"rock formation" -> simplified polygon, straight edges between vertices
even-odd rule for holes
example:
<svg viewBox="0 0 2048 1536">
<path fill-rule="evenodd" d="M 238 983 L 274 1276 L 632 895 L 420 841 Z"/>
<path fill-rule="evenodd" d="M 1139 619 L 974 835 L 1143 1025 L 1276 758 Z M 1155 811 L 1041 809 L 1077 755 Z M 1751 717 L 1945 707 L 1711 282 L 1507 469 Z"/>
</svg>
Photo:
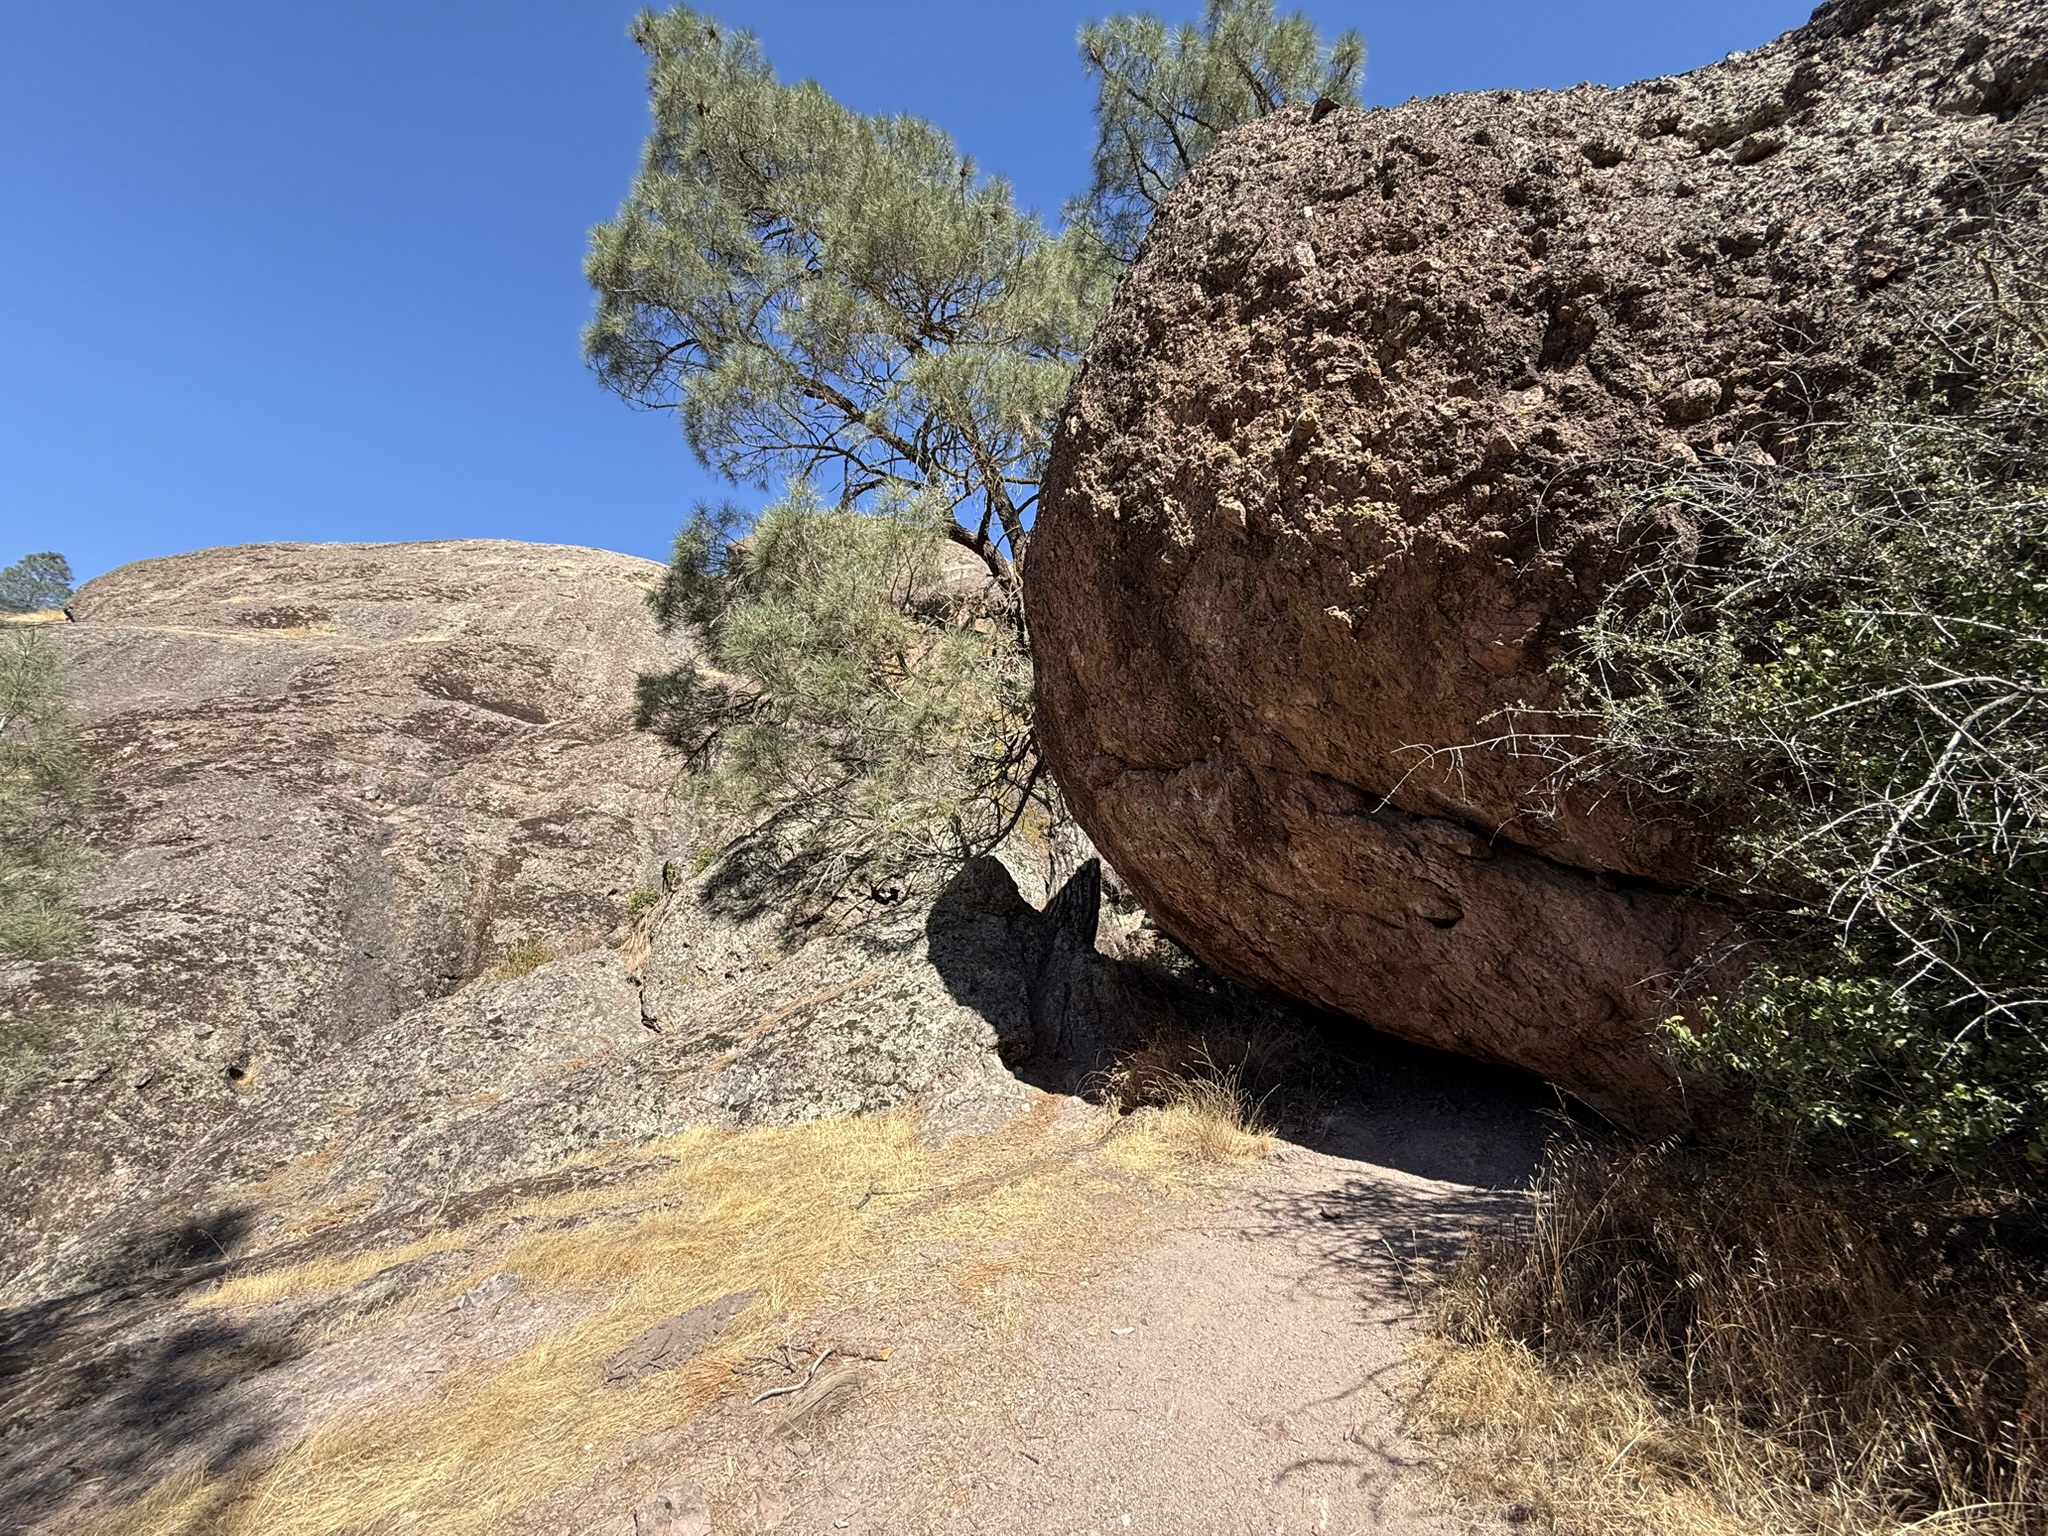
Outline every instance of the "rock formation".
<svg viewBox="0 0 2048 1536">
<path fill-rule="evenodd" d="M 1036 870 L 979 858 L 938 892 L 793 932 L 771 837 L 739 841 L 703 867 L 670 790 L 677 761 L 629 724 L 632 680 L 687 654 L 657 637 L 640 599 L 659 566 L 597 551 L 482 542 L 384 546 L 254 546 L 141 563 L 92 582 L 48 636 L 68 658 L 84 743 L 105 792 L 92 834 L 104 861 L 84 897 L 89 938 L 62 960 L 0 968 L 0 1527 L 78 1529 L 90 1510 L 201 1466 L 224 1478 L 263 1464 L 332 1415 L 391 1400 L 393 1361 L 436 1349 L 514 1351 L 582 1316 L 588 1299 L 524 1291 L 513 1272 L 485 1274 L 444 1305 L 419 1304 L 462 1273 L 474 1234 L 586 1221 L 581 1207 L 675 1162 L 674 1133 L 871 1113 L 917 1101 L 934 1136 L 1004 1123 L 1041 1087 L 1069 1093 L 1170 1025 L 1195 1040 L 1300 1038 L 1301 1021 L 1155 957 L 1113 902 L 1103 955 L 1099 869 L 1090 863 L 1046 901 Z M 248 1278 L 292 1291 L 232 1319 L 199 1302 L 216 1285 Z M 363 1272 L 336 1292 L 317 1276 Z"/>
<path fill-rule="evenodd" d="M 82 739 L 104 792 L 93 835 L 103 861 L 83 894 L 87 945 L 60 960 L 0 969 L 0 1286 L 27 1297 L 177 1254 L 232 1210 L 237 1231 L 261 1213 L 232 1192 L 315 1153 L 335 1200 L 373 1230 L 431 1221 L 439 1203 L 516 1185 L 603 1141 L 682 1129 L 884 1108 L 919 1094 L 967 1118 L 1014 1101 L 1023 1090 L 1001 1064 L 996 1025 L 956 998 L 931 956 L 982 967 L 978 1000 L 1000 1012 L 1007 938 L 1036 955 L 1035 914 L 1005 879 L 986 885 L 994 940 L 970 901 L 954 900 L 927 936 L 924 909 L 796 950 L 730 867 L 695 876 L 670 788 L 677 764 L 629 721 L 633 678 L 685 654 L 656 635 L 642 601 L 657 564 L 594 550 L 466 542 L 383 546 L 250 546 L 141 562 L 87 584 L 71 607 L 74 622 L 43 628 L 67 660 Z M 1009 1015 L 1028 1032 L 1021 973 Z"/>
<path fill-rule="evenodd" d="M 490 542 L 380 546 L 252 546 L 139 563 L 91 582 L 47 636 L 67 657 L 83 743 L 104 791 L 92 836 L 104 860 L 84 895 L 86 946 L 56 961 L 0 968 L 0 1302 L 78 1306 L 145 1281 L 167 1296 L 232 1262 L 244 1271 L 391 1244 L 591 1176 L 593 1148 L 652 1141 L 692 1126 L 744 1126 L 886 1110 L 916 1098 L 944 1133 L 1002 1120 L 1039 1086 L 1071 1091 L 1103 1068 L 1113 1037 L 1172 1017 L 1194 1030 L 1253 1005 L 1155 967 L 1097 954 L 1098 880 L 1092 865 L 1041 913 L 1002 862 L 978 859 L 933 900 L 906 900 L 831 931 L 794 935 L 776 895 L 773 850 L 742 841 L 704 868 L 672 792 L 677 759 L 629 724 L 633 679 L 687 654 L 656 635 L 641 598 L 660 566 L 600 551 Z M 280 1191 L 335 1215 L 313 1234 L 278 1227 Z M 33 1332 L 35 1308 L 0 1315 L 0 1352 L 13 1317 Z"/>
<path fill-rule="evenodd" d="M 1428 1043 L 1534 1069 L 1619 1119 L 1650 1130 L 1685 1122 L 1684 1095 L 1647 1046 L 1679 976 L 1729 931 L 1729 914 L 1682 894 L 1696 880 L 1697 832 L 1682 809 L 1555 789 L 1541 757 L 1487 745 L 1516 709 L 1558 705 L 1549 664 L 1629 560 L 1608 492 L 1651 470 L 1709 455 L 1798 455 L 1814 423 L 1840 417 L 1876 380 L 1906 365 L 1987 228 L 2037 228 L 2048 137 L 2048 14 L 2030 0 L 1837 0 L 1800 31 L 1692 74 L 1627 87 L 1445 97 L 1372 112 L 1284 112 L 1230 136 L 1169 201 L 1090 348 L 1058 427 L 1026 576 L 1046 754 L 1079 820 L 1160 923 L 1220 970 Z"/>
</svg>

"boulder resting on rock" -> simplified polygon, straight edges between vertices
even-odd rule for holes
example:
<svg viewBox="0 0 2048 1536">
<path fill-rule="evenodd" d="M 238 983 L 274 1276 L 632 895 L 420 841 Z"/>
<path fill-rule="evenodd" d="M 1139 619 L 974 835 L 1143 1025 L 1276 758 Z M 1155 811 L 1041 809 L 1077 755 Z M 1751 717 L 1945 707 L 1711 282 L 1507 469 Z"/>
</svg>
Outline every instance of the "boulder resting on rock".
<svg viewBox="0 0 2048 1536">
<path fill-rule="evenodd" d="M 1627 1125 L 1658 1132 L 1691 1123 L 1697 1105 L 1651 1047 L 1655 1023 L 1683 1001 L 1679 981 L 1725 948 L 1738 914 L 1697 896 L 1703 831 L 1695 815 L 1587 786 L 1559 791 L 1549 760 L 1498 745 L 1516 712 L 1560 707 L 1552 662 L 1642 549 L 1619 535 L 1614 490 L 1708 456 L 1797 458 L 1814 431 L 1917 360 L 1930 324 L 1999 229 L 2039 230 L 2048 137 L 2048 12 L 2027 0 L 1839 0 L 1775 43 L 1686 75 L 1626 87 L 1451 96 L 1366 112 L 1288 110 L 1232 133 L 1168 200 L 1091 345 L 1058 423 L 1025 576 L 1046 758 L 1082 826 L 1159 923 L 1220 971 L 1416 1040 L 1536 1071 Z"/>
</svg>

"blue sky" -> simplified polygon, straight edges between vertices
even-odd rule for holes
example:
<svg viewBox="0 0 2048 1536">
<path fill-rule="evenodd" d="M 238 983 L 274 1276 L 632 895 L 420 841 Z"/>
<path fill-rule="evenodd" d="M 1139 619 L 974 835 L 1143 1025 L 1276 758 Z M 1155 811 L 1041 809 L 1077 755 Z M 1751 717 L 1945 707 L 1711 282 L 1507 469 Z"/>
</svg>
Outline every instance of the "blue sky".
<svg viewBox="0 0 2048 1536">
<path fill-rule="evenodd" d="M 579 268 L 587 227 L 611 213 L 629 183 L 646 119 L 639 56 L 624 34 L 635 6 L 622 0 L 185 0 L 8 0 L 0 10 L 0 548 L 0 565 L 36 548 L 65 551 L 82 578 L 146 555 L 265 539 L 357 540 L 489 536 L 581 543 L 659 556 L 692 502 L 723 490 L 694 463 L 667 415 L 635 413 L 598 387 L 581 365 L 577 334 L 590 306 Z M 814 77 L 856 108 L 919 113 L 948 128 L 985 169 L 1009 175 L 1025 203 L 1050 213 L 1086 180 L 1090 99 L 1072 47 L 1076 28 L 1111 5 L 931 3 L 927 0 L 735 0 L 703 8 L 757 32 L 783 78 Z M 1695 67 L 1802 23 L 1809 7 L 1789 0 L 1328 0 L 1306 7 L 1326 31 L 1358 26 L 1369 45 L 1367 100 L 1378 103 L 1452 90 L 1613 83 Z M 1152 7 L 1178 19 L 1199 12 L 1194 1 Z"/>
</svg>

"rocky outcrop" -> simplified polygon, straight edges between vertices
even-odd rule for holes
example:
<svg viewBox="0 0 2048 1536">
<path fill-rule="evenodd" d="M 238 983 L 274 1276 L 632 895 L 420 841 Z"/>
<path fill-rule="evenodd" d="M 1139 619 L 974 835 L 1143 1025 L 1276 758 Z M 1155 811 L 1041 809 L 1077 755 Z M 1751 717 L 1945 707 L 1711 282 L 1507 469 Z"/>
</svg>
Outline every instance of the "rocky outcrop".
<svg viewBox="0 0 2048 1536">
<path fill-rule="evenodd" d="M 22 1263 L 53 1233 L 75 1235 L 104 1210 L 144 1197 L 190 1143 L 319 1066 L 353 1054 L 410 1011 L 459 990 L 517 949 L 589 947 L 619 925 L 634 889 L 658 885 L 675 842 L 660 751 L 630 730 L 627 701 L 637 669 L 671 659 L 644 616 L 643 591 L 658 565 L 594 550 L 466 542 L 376 546 L 267 545 L 205 551 L 126 566 L 79 591 L 68 624 L 43 627 L 71 672 L 74 714 L 103 796 L 93 835 L 103 861 L 82 896 L 90 941 L 63 961 L 0 971 L 10 1093 L 0 1128 L 0 1248 Z"/>
<path fill-rule="evenodd" d="M 1536 1070 L 1619 1119 L 1652 1130 L 1686 1121 L 1684 1095 L 1647 1046 L 1678 977 L 1727 934 L 1728 915 L 1681 895 L 1696 877 L 1697 831 L 1683 809 L 1555 788 L 1540 756 L 1491 746 L 1511 710 L 1558 705 L 1549 663 L 1636 553 L 1617 540 L 1611 490 L 1652 469 L 1715 455 L 1797 456 L 1812 431 L 1906 363 L 1994 220 L 2036 228 L 2048 133 L 2048 16 L 2028 0 L 1841 0 L 1780 41 L 1689 75 L 1622 88 L 1446 97 L 1373 112 L 1287 112 L 1234 133 L 1169 201 L 1089 350 L 1056 435 L 1026 576 L 1046 754 L 1079 820 L 1161 924 L 1221 970 L 1429 1043 Z"/>
<path fill-rule="evenodd" d="M 104 792 L 93 835 L 104 861 L 83 896 L 89 939 L 77 954 L 0 974 L 0 1300 L 103 1295 L 142 1281 L 175 1287 L 226 1262 L 264 1266 L 398 1242 L 592 1174 L 593 1148 L 646 1143 L 694 1126 L 738 1127 L 882 1111 L 916 1099 L 942 1134 L 1000 1121 L 1040 1087 L 1071 1092 L 1105 1067 L 1113 1040 L 1170 1016 L 1198 1029 L 1239 1006 L 1210 987 L 1096 952 L 1099 882 L 1091 865 L 1042 913 L 1003 862 L 979 859 L 932 899 L 903 900 L 826 931 L 792 932 L 771 839 L 741 840 L 704 868 L 671 790 L 678 760 L 629 723 L 633 679 L 687 655 L 655 634 L 641 598 L 658 565 L 598 551 L 483 542 L 382 546 L 254 546 L 141 563 L 92 582 L 48 636 L 68 660 L 83 740 Z M 332 1213 L 310 1236 L 280 1227 L 284 1199 Z"/>
<path fill-rule="evenodd" d="M 89 583 L 71 607 L 74 622 L 42 629 L 68 662 L 80 734 L 104 792 L 93 835 L 103 861 L 82 896 L 89 940 L 78 954 L 0 973 L 5 1106 L 0 1112 L 0 1248 L 18 1295 L 64 1286 L 218 1226 L 241 1184 L 318 1153 L 337 1203 L 376 1192 L 365 1218 L 385 1225 L 547 1170 L 596 1143 L 683 1127 L 881 1108 L 918 1093 L 1014 1093 L 987 1021 L 955 1000 L 925 957 L 924 913 L 789 954 L 772 913 L 701 903 L 670 789 L 677 764 L 629 722 L 633 678 L 687 654 L 656 635 L 642 604 L 654 563 L 592 550 L 471 542 L 382 546 L 248 546 L 139 563 Z"/>
</svg>

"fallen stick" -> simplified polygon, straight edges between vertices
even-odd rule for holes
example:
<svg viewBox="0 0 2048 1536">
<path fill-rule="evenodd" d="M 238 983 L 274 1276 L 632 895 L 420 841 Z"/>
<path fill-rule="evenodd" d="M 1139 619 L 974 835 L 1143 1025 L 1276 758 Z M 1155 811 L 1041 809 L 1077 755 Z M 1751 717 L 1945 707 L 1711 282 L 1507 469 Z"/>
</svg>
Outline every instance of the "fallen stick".
<svg viewBox="0 0 2048 1536">
<path fill-rule="evenodd" d="M 842 1358 L 848 1358 L 880 1362 L 885 1362 L 891 1358 L 891 1347 L 885 1345 L 840 1343 L 833 1346 L 833 1352 Z"/>
<path fill-rule="evenodd" d="M 791 1385 L 769 1389 L 752 1399 L 752 1405 L 757 1405 L 771 1398 L 800 1392 L 808 1386 L 825 1360 L 835 1353 L 833 1346 L 827 1346 L 819 1352 L 802 1381 Z"/>
</svg>

